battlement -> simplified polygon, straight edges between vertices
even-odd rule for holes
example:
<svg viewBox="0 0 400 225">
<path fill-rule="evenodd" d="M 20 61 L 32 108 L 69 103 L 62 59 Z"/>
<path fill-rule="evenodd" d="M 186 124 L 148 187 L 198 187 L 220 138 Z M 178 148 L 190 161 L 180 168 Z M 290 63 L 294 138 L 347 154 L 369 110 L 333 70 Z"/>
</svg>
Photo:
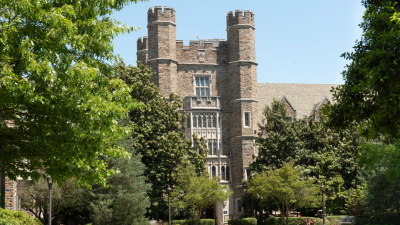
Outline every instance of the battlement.
<svg viewBox="0 0 400 225">
<path fill-rule="evenodd" d="M 142 37 L 138 38 L 137 43 L 137 49 L 138 51 L 146 49 L 148 49 L 148 37 L 146 36 L 144 37 Z"/>
<path fill-rule="evenodd" d="M 164 6 L 164 10 L 163 12 L 162 6 L 156 6 L 153 8 L 154 7 L 149 8 L 148 13 L 148 24 L 158 21 L 166 21 L 170 22 L 175 23 L 175 9 L 172 8 L 168 6 Z"/>
<path fill-rule="evenodd" d="M 252 11 L 248 10 L 244 10 L 244 14 L 243 16 L 243 11 L 240 9 L 236 10 L 235 9 L 235 13 L 232 11 L 229 12 L 227 16 L 227 27 L 228 29 L 231 25 L 232 26 L 240 24 L 244 24 L 254 26 L 254 14 Z"/>
</svg>

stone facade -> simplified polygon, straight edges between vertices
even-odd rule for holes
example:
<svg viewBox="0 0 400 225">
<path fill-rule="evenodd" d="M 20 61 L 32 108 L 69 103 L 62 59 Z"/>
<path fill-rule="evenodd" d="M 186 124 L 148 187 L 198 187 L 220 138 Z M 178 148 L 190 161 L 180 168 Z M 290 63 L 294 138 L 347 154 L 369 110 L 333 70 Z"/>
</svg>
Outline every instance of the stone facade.
<svg viewBox="0 0 400 225">
<path fill-rule="evenodd" d="M 255 135 L 258 130 L 258 122 L 262 121 L 262 109 L 275 98 L 280 99 L 288 104 L 288 114 L 295 118 L 306 116 L 318 117 L 318 111 L 321 105 L 326 104 L 332 96 L 329 91 L 333 85 L 273 84 L 257 84 L 257 65 L 255 55 L 255 30 L 254 15 L 250 10 L 229 12 L 227 16 L 227 39 L 203 39 L 191 41 L 185 47 L 182 40 L 176 40 L 175 10 L 169 7 L 157 6 L 148 10 L 148 36 L 138 39 L 137 44 L 138 48 L 137 57 L 142 63 L 151 67 L 155 74 L 152 78 L 153 82 L 158 85 L 163 96 L 168 98 L 170 91 L 182 97 L 184 104 L 181 111 L 189 116 L 186 122 L 186 136 L 191 139 L 193 133 L 203 137 L 209 150 L 207 168 L 211 176 L 221 176 L 221 185 L 227 185 L 233 194 L 227 202 L 215 204 L 213 218 L 220 224 L 227 224 L 227 219 L 238 218 L 244 212 L 240 205 L 240 199 L 244 192 L 242 181 L 247 179 L 251 174 L 248 167 L 253 160 L 253 155 L 257 155 L 257 150 L 254 145 Z"/>
<path fill-rule="evenodd" d="M 227 39 L 215 39 L 190 41 L 189 46 L 184 46 L 183 41 L 175 39 L 176 33 L 175 10 L 169 7 L 157 6 L 148 10 L 148 36 L 138 39 L 137 44 L 138 48 L 137 57 L 142 63 L 151 67 L 155 74 L 151 80 L 159 86 L 162 94 L 167 98 L 172 91 L 182 97 L 185 106 L 180 110 L 188 115 L 186 123 L 186 133 L 189 139 L 195 133 L 205 138 L 209 151 L 207 168 L 211 176 L 218 176 L 222 178 L 221 185 L 227 185 L 233 194 L 227 202 L 216 204 L 214 217 L 218 224 L 226 224 L 229 218 L 238 218 L 243 211 L 238 202 L 243 194 L 242 180 L 247 178 L 248 168 L 254 153 L 254 132 L 257 128 L 258 111 L 257 90 L 257 72 L 255 58 L 255 38 L 254 15 L 251 11 L 236 10 L 235 12 L 229 12 L 227 16 Z"/>
</svg>

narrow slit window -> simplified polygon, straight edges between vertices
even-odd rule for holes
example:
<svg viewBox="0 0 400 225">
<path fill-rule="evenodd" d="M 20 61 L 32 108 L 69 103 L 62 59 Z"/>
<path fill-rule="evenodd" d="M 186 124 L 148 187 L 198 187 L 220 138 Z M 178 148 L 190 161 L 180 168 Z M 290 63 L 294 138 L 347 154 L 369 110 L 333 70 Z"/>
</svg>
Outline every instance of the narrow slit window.
<svg viewBox="0 0 400 225">
<path fill-rule="evenodd" d="M 229 174 L 230 170 L 229 172 L 229 166 L 227 166 L 226 169 L 226 180 L 229 181 L 230 179 L 230 175 Z"/>
<path fill-rule="evenodd" d="M 200 77 L 200 86 L 203 87 L 204 87 L 204 77 Z"/>
<path fill-rule="evenodd" d="M 216 175 L 216 170 L 215 166 L 212 166 L 212 177 L 215 177 Z"/>
<path fill-rule="evenodd" d="M 208 127 L 206 125 L 206 116 L 203 116 L 203 128 L 204 128 Z"/>
<path fill-rule="evenodd" d="M 217 146 L 216 142 L 213 142 L 213 155 L 217 155 Z"/>
<path fill-rule="evenodd" d="M 225 168 L 223 165 L 221 168 L 221 180 L 225 180 Z"/>
<path fill-rule="evenodd" d="M 208 145 L 209 153 L 207 154 L 212 155 L 212 146 L 211 142 L 208 142 Z"/>
<path fill-rule="evenodd" d="M 250 112 L 245 112 L 244 115 L 245 125 L 246 127 L 250 127 Z"/>
<path fill-rule="evenodd" d="M 212 119 L 213 128 L 216 128 L 216 116 L 213 116 Z"/>
<path fill-rule="evenodd" d="M 201 116 L 199 116 L 198 119 L 198 128 L 201 128 L 202 123 L 201 118 Z"/>
<path fill-rule="evenodd" d="M 211 118 L 212 117 L 208 116 L 208 128 L 211 128 Z"/>
<path fill-rule="evenodd" d="M 193 126 L 194 128 L 197 127 L 197 120 L 196 116 L 193 116 Z"/>
</svg>

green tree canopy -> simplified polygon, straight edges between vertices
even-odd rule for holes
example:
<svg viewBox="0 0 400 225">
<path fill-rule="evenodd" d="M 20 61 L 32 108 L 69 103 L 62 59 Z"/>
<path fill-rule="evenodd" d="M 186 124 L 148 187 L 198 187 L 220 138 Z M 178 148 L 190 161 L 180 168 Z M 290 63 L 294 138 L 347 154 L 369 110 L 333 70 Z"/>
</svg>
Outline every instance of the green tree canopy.
<svg viewBox="0 0 400 225">
<path fill-rule="evenodd" d="M 58 181 L 64 181 L 69 177 L 77 177 L 82 184 L 89 186 L 94 183 L 105 185 L 105 180 L 112 174 L 104 161 L 99 160 L 98 156 L 105 155 L 120 157 L 129 157 L 129 154 L 115 143 L 126 135 L 126 130 L 119 126 L 115 119 L 124 116 L 129 109 L 139 106 L 131 101 L 128 87 L 119 78 L 111 78 L 112 67 L 106 62 L 115 62 L 119 59 L 113 52 L 112 40 L 116 35 L 134 31 L 134 27 L 125 26 L 110 17 L 113 11 L 122 9 L 124 5 L 140 0 L 124 0 L 104 1 L 100 0 L 82 1 L 58 0 L 8 0 L 0 2 L 0 135 L 1 165 L 11 180 L 21 175 L 24 179 L 29 176 L 37 180 L 42 169 Z M 21 163 L 21 159 L 28 159 L 27 163 Z"/>
<path fill-rule="evenodd" d="M 192 144 L 183 131 L 185 122 L 186 115 L 178 111 L 182 106 L 182 102 L 179 97 L 171 93 L 168 100 L 160 94 L 159 88 L 149 80 L 154 73 L 150 69 L 139 62 L 137 67 L 127 66 L 123 62 L 115 65 L 115 70 L 118 71 L 118 76 L 128 84 L 132 86 L 131 96 L 140 103 L 146 106 L 146 108 L 131 111 L 129 116 L 132 126 L 131 128 L 132 132 L 132 144 L 130 147 L 135 150 L 136 154 L 142 154 L 141 162 L 145 164 L 146 168 L 143 173 L 147 178 L 147 180 L 152 186 L 149 196 L 151 204 L 147 212 L 146 216 L 151 219 L 164 219 L 168 218 L 168 205 L 163 196 L 167 188 L 175 186 L 176 180 L 171 176 L 176 170 L 178 165 L 191 163 L 195 166 L 198 173 L 203 172 L 206 159 L 206 151 L 198 138 L 194 137 L 195 143 L 199 150 L 197 151 L 193 149 Z"/>
<path fill-rule="evenodd" d="M 400 31 L 400 6 L 399 1 L 391 0 L 363 0 L 362 3 L 367 10 L 364 12 L 363 21 L 360 26 L 363 30 L 362 39 L 356 42 L 353 52 L 342 54 L 342 57 L 351 61 L 343 73 L 345 84 L 333 89 L 333 104 L 325 109 L 325 114 L 328 114 L 326 122 L 330 127 L 341 128 L 350 126 L 355 121 L 363 123 L 360 130 L 363 135 L 370 139 L 380 138 L 382 134 L 385 140 L 389 142 L 400 138 L 400 81 L 399 77 L 400 69 L 398 65 L 400 43 L 399 39 Z"/>
<path fill-rule="evenodd" d="M 226 201 L 232 193 L 229 191 L 228 186 L 224 185 L 220 185 L 220 178 L 216 176 L 217 177 L 210 178 L 210 175 L 206 171 L 199 175 L 196 171 L 196 167 L 190 164 L 188 165 L 179 165 L 176 172 L 175 176 L 177 177 L 177 185 L 173 189 L 171 196 L 173 200 L 173 206 L 178 208 L 187 209 L 191 210 L 191 215 L 195 225 L 199 222 L 202 210 L 219 202 Z"/>
<path fill-rule="evenodd" d="M 281 168 L 285 162 L 293 161 L 296 168 L 300 170 L 303 177 L 307 178 L 311 178 L 320 185 L 324 184 L 327 188 L 328 201 L 329 209 L 337 212 L 344 209 L 345 201 L 349 193 L 345 192 L 356 187 L 360 182 L 358 178 L 359 174 L 359 169 L 357 161 L 358 149 L 360 138 L 356 128 L 349 129 L 345 129 L 340 132 L 334 132 L 326 128 L 323 124 L 313 121 L 309 118 L 297 119 L 296 118 L 292 121 L 288 119 L 286 103 L 274 100 L 271 106 L 266 106 L 264 110 L 264 116 L 265 118 L 259 126 L 263 132 L 263 136 L 256 138 L 256 143 L 259 147 L 259 151 L 255 161 L 250 165 L 251 171 L 260 172 Z"/>
<path fill-rule="evenodd" d="M 274 170 L 270 169 L 269 171 L 255 174 L 251 179 L 248 185 L 248 192 L 254 196 L 263 200 L 272 199 L 275 203 L 281 213 L 285 213 L 286 220 L 286 224 L 289 224 L 288 220 L 289 214 L 291 209 L 303 207 L 316 207 L 320 202 L 319 191 L 319 187 L 315 185 L 313 179 L 300 180 L 300 172 L 293 168 L 294 162 L 290 162 L 288 163 L 283 163 L 283 166 L 279 169 Z"/>
</svg>

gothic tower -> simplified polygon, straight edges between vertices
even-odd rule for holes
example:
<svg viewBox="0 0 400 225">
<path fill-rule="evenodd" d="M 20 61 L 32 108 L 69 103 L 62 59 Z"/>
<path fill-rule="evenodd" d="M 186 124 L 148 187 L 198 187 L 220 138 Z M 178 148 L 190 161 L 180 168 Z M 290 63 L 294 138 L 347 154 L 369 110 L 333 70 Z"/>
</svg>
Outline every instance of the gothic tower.
<svg viewBox="0 0 400 225">
<path fill-rule="evenodd" d="M 167 6 L 165 6 L 163 11 L 161 6 L 157 6 L 148 10 L 148 66 L 157 74 L 151 79 L 160 89 L 163 96 L 168 97 L 170 92 L 176 92 L 176 76 L 177 72 L 176 49 L 176 33 L 175 14 L 175 10 Z M 141 57 L 145 59 L 146 55 Z"/>
<path fill-rule="evenodd" d="M 255 38 L 254 15 L 251 11 L 245 9 L 244 16 L 242 10 L 236 10 L 234 15 L 232 11 L 227 14 L 227 34 L 229 54 L 228 74 L 229 86 L 230 136 L 230 143 L 233 172 L 232 170 L 233 182 L 233 197 L 235 201 L 235 214 L 240 214 L 242 210 L 239 201 L 244 192 L 241 182 L 250 176 L 249 166 L 252 161 L 252 156 L 254 153 L 254 131 L 257 130 L 258 107 L 257 94 L 257 78 L 255 56 Z"/>
</svg>

